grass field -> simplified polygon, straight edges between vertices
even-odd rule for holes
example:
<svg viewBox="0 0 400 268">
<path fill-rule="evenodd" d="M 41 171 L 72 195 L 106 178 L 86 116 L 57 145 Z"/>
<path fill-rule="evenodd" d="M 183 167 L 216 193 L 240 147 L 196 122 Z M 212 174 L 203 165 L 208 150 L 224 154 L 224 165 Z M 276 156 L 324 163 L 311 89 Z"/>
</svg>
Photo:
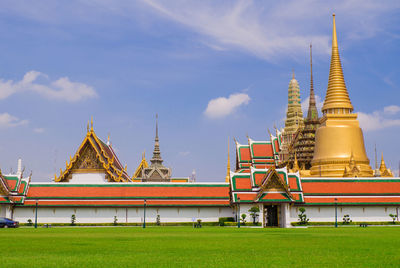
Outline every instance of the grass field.
<svg viewBox="0 0 400 268">
<path fill-rule="evenodd" d="M 400 228 L 394 227 L 360 227 L 334 228 L 280 229 L 206 227 L 199 229 L 187 227 L 152 227 L 144 229 L 136 227 L 119 227 L 85 228 L 76 227 L 72 228 L 38 228 L 0 229 L 0 267 L 167 267 L 193 266 L 208 267 L 283 267 L 337 267 L 398 267 L 400 263 Z"/>
</svg>

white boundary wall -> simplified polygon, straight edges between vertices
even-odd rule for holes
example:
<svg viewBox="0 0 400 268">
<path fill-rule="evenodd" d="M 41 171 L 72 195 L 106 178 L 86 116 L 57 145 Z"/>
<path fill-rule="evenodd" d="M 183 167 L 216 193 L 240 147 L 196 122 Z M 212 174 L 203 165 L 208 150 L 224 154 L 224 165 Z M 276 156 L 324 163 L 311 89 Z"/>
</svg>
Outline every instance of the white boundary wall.
<svg viewBox="0 0 400 268">
<path fill-rule="evenodd" d="M 344 215 L 349 215 L 350 219 L 355 222 L 388 222 L 393 220 L 388 214 L 398 214 L 400 211 L 400 206 L 378 206 L 374 205 L 366 206 L 343 206 L 337 205 L 337 218 L 338 222 L 342 222 Z M 291 206 L 290 211 L 291 222 L 298 222 L 298 214 L 300 214 L 299 209 L 300 207 L 304 207 L 306 209 L 305 213 L 310 220 L 310 222 L 335 222 L 335 206 L 303 206 L 299 205 L 297 206 Z"/>
<path fill-rule="evenodd" d="M 143 218 L 144 212 L 142 207 L 134 208 L 110 207 L 38 207 L 38 223 L 71 223 L 71 215 L 75 214 L 76 218 L 76 223 L 113 223 L 115 215 L 118 223 L 139 223 L 143 222 Z M 160 215 L 160 222 L 191 222 L 200 218 L 203 222 L 217 222 L 219 217 L 233 217 L 233 210 L 229 207 L 146 207 L 146 222 L 156 222 L 157 215 Z M 14 219 L 22 223 L 26 223 L 30 219 L 34 222 L 35 214 L 35 207 L 16 207 L 14 211 Z"/>
<path fill-rule="evenodd" d="M 38 223 L 70 223 L 72 214 L 76 214 L 76 223 L 112 223 L 114 219 L 116 215 L 118 223 L 139 223 L 143 222 L 143 207 L 130 207 L 128 208 L 119 207 L 38 207 Z M 220 217 L 235 217 L 237 212 L 236 208 L 222 207 L 146 207 L 146 222 L 156 222 L 157 215 L 160 215 L 160 222 L 191 222 L 200 218 L 204 222 L 217 222 Z M 343 206 L 337 205 L 337 221 L 341 223 L 344 215 L 349 215 L 351 220 L 357 222 L 388 222 L 392 220 L 389 214 L 397 214 L 399 217 L 400 206 Z M 298 222 L 299 207 L 303 207 L 306 209 L 305 213 L 311 222 L 335 222 L 335 206 L 308 206 L 281 204 L 280 208 L 279 219 L 280 227 L 290 227 L 290 222 Z M 22 223 L 27 223 L 28 219 L 34 221 L 35 213 L 35 207 L 24 207 L 18 206 L 14 208 L 13 218 Z M 253 204 L 240 204 L 240 215 L 246 214 L 246 222 L 252 222 L 252 218 L 248 210 L 253 206 L 258 205 L 260 209 L 258 220 L 263 224 L 263 205 L 255 203 Z M 0 217 L 11 217 L 12 214 L 9 205 L 0 205 Z"/>
</svg>

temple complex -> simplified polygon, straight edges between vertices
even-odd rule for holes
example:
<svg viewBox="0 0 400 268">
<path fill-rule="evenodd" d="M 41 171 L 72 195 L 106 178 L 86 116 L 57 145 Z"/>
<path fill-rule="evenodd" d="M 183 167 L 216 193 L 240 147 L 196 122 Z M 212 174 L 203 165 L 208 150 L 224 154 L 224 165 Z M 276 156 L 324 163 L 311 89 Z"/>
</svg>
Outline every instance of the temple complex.
<svg viewBox="0 0 400 268">
<path fill-rule="evenodd" d="M 328 177 L 341 177 L 353 174 L 358 177 L 369 177 L 373 176 L 373 171 L 369 164 L 369 160 L 365 150 L 363 134 L 357 119 L 357 114 L 353 113 L 353 109 L 345 83 L 339 53 L 335 20 L 335 14 L 333 17 L 332 51 L 328 86 L 324 104 L 322 108 L 323 116 L 320 122 L 321 124 L 316 133 L 315 149 L 310 172 L 311 176 Z"/>
<path fill-rule="evenodd" d="M 301 107 L 300 90 L 298 82 L 295 78 L 294 71 L 289 85 L 288 92 L 288 105 L 287 109 L 285 122 L 285 126 L 282 133 L 283 140 L 282 141 L 282 148 L 280 154 L 280 161 L 283 163 L 287 163 L 289 160 L 291 152 L 291 145 L 299 129 L 302 129 L 304 125 L 303 113 Z"/>
<path fill-rule="evenodd" d="M 295 159 L 294 165 L 298 166 L 293 168 L 296 169 L 300 167 L 302 175 L 306 175 L 306 170 L 309 170 L 311 167 L 311 162 L 313 158 L 314 153 L 315 141 L 315 134 L 316 130 L 319 126 L 319 121 L 318 110 L 316 106 L 316 101 L 315 97 L 313 81 L 312 62 L 312 45 L 310 45 L 310 87 L 309 104 L 308 109 L 307 116 L 304 120 L 304 126 L 301 130 L 294 143 L 293 147 L 294 155 L 293 159 Z"/>
<path fill-rule="evenodd" d="M 249 210 L 254 207 L 260 211 L 258 218 L 262 227 L 290 227 L 299 222 L 299 213 L 304 207 L 310 222 L 321 223 L 332 225 L 346 215 L 354 222 L 373 222 L 380 223 L 399 220 L 400 200 L 400 178 L 393 178 L 393 173 L 386 165 L 382 155 L 380 167 L 373 172 L 365 151 L 363 135 L 352 106 L 344 80 L 338 49 L 335 20 L 333 16 L 332 52 L 328 87 L 322 110 L 322 118 L 318 120 L 313 83 L 311 58 L 310 98 L 307 116 L 303 123 L 298 82 L 293 77 L 289 85 L 289 97 L 287 117 L 283 131 L 276 129 L 273 135 L 269 130 L 264 141 L 247 137 L 246 142 L 240 143 L 235 139 L 236 166 L 231 170 L 228 143 L 228 159 L 226 175 L 220 174 L 221 182 L 195 182 L 195 171 L 191 178 L 171 178 L 171 169 L 165 167 L 161 156 L 158 132 L 158 117 L 156 123 L 154 152 L 149 165 L 143 152 L 141 161 L 131 178 L 118 159 L 109 141 L 105 143 L 93 131 L 93 121 L 87 127 L 86 136 L 76 152 L 53 182 L 31 182 L 31 176 L 23 178 L 22 163 L 18 161 L 17 174 L 3 175 L 0 171 L 0 216 L 12 218 L 24 223 L 34 220 L 36 216 L 39 223 L 69 223 L 73 214 L 77 224 L 113 222 L 138 224 L 146 222 L 179 223 L 192 223 L 198 220 L 215 224 L 221 219 L 232 218 L 237 222 L 242 214 L 251 217 Z"/>
</svg>

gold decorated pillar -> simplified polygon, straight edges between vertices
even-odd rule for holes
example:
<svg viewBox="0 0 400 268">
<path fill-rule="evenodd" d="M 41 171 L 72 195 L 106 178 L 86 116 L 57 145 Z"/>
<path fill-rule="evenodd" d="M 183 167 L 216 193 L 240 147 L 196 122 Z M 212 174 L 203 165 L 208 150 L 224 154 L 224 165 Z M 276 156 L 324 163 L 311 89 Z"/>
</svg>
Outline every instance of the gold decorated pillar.
<svg viewBox="0 0 400 268">
<path fill-rule="evenodd" d="M 346 170 L 350 163 L 355 165 L 359 171 L 357 176 L 364 177 L 369 177 L 373 176 L 373 172 L 369 164 L 369 160 L 366 154 L 364 143 L 363 134 L 357 119 L 357 114 L 353 113 L 353 109 L 345 83 L 340 59 L 337 38 L 335 20 L 335 14 L 333 16 L 332 53 L 331 58 L 329 79 L 327 91 L 323 107 L 322 108 L 323 116 L 321 120 L 321 124 L 316 133 L 314 156 L 312 161 L 311 176 L 326 177 L 341 177 L 345 176 Z"/>
</svg>

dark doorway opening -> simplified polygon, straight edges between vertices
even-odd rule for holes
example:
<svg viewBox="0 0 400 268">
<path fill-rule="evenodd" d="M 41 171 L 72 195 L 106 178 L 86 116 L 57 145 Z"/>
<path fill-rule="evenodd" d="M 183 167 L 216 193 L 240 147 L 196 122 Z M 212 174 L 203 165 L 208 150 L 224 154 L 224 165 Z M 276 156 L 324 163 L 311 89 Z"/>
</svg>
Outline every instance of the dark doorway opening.
<svg viewBox="0 0 400 268">
<path fill-rule="evenodd" d="M 278 221 L 278 206 L 276 205 L 265 205 L 264 208 L 264 215 L 265 219 L 264 223 L 264 227 L 277 227 L 279 222 Z"/>
</svg>

